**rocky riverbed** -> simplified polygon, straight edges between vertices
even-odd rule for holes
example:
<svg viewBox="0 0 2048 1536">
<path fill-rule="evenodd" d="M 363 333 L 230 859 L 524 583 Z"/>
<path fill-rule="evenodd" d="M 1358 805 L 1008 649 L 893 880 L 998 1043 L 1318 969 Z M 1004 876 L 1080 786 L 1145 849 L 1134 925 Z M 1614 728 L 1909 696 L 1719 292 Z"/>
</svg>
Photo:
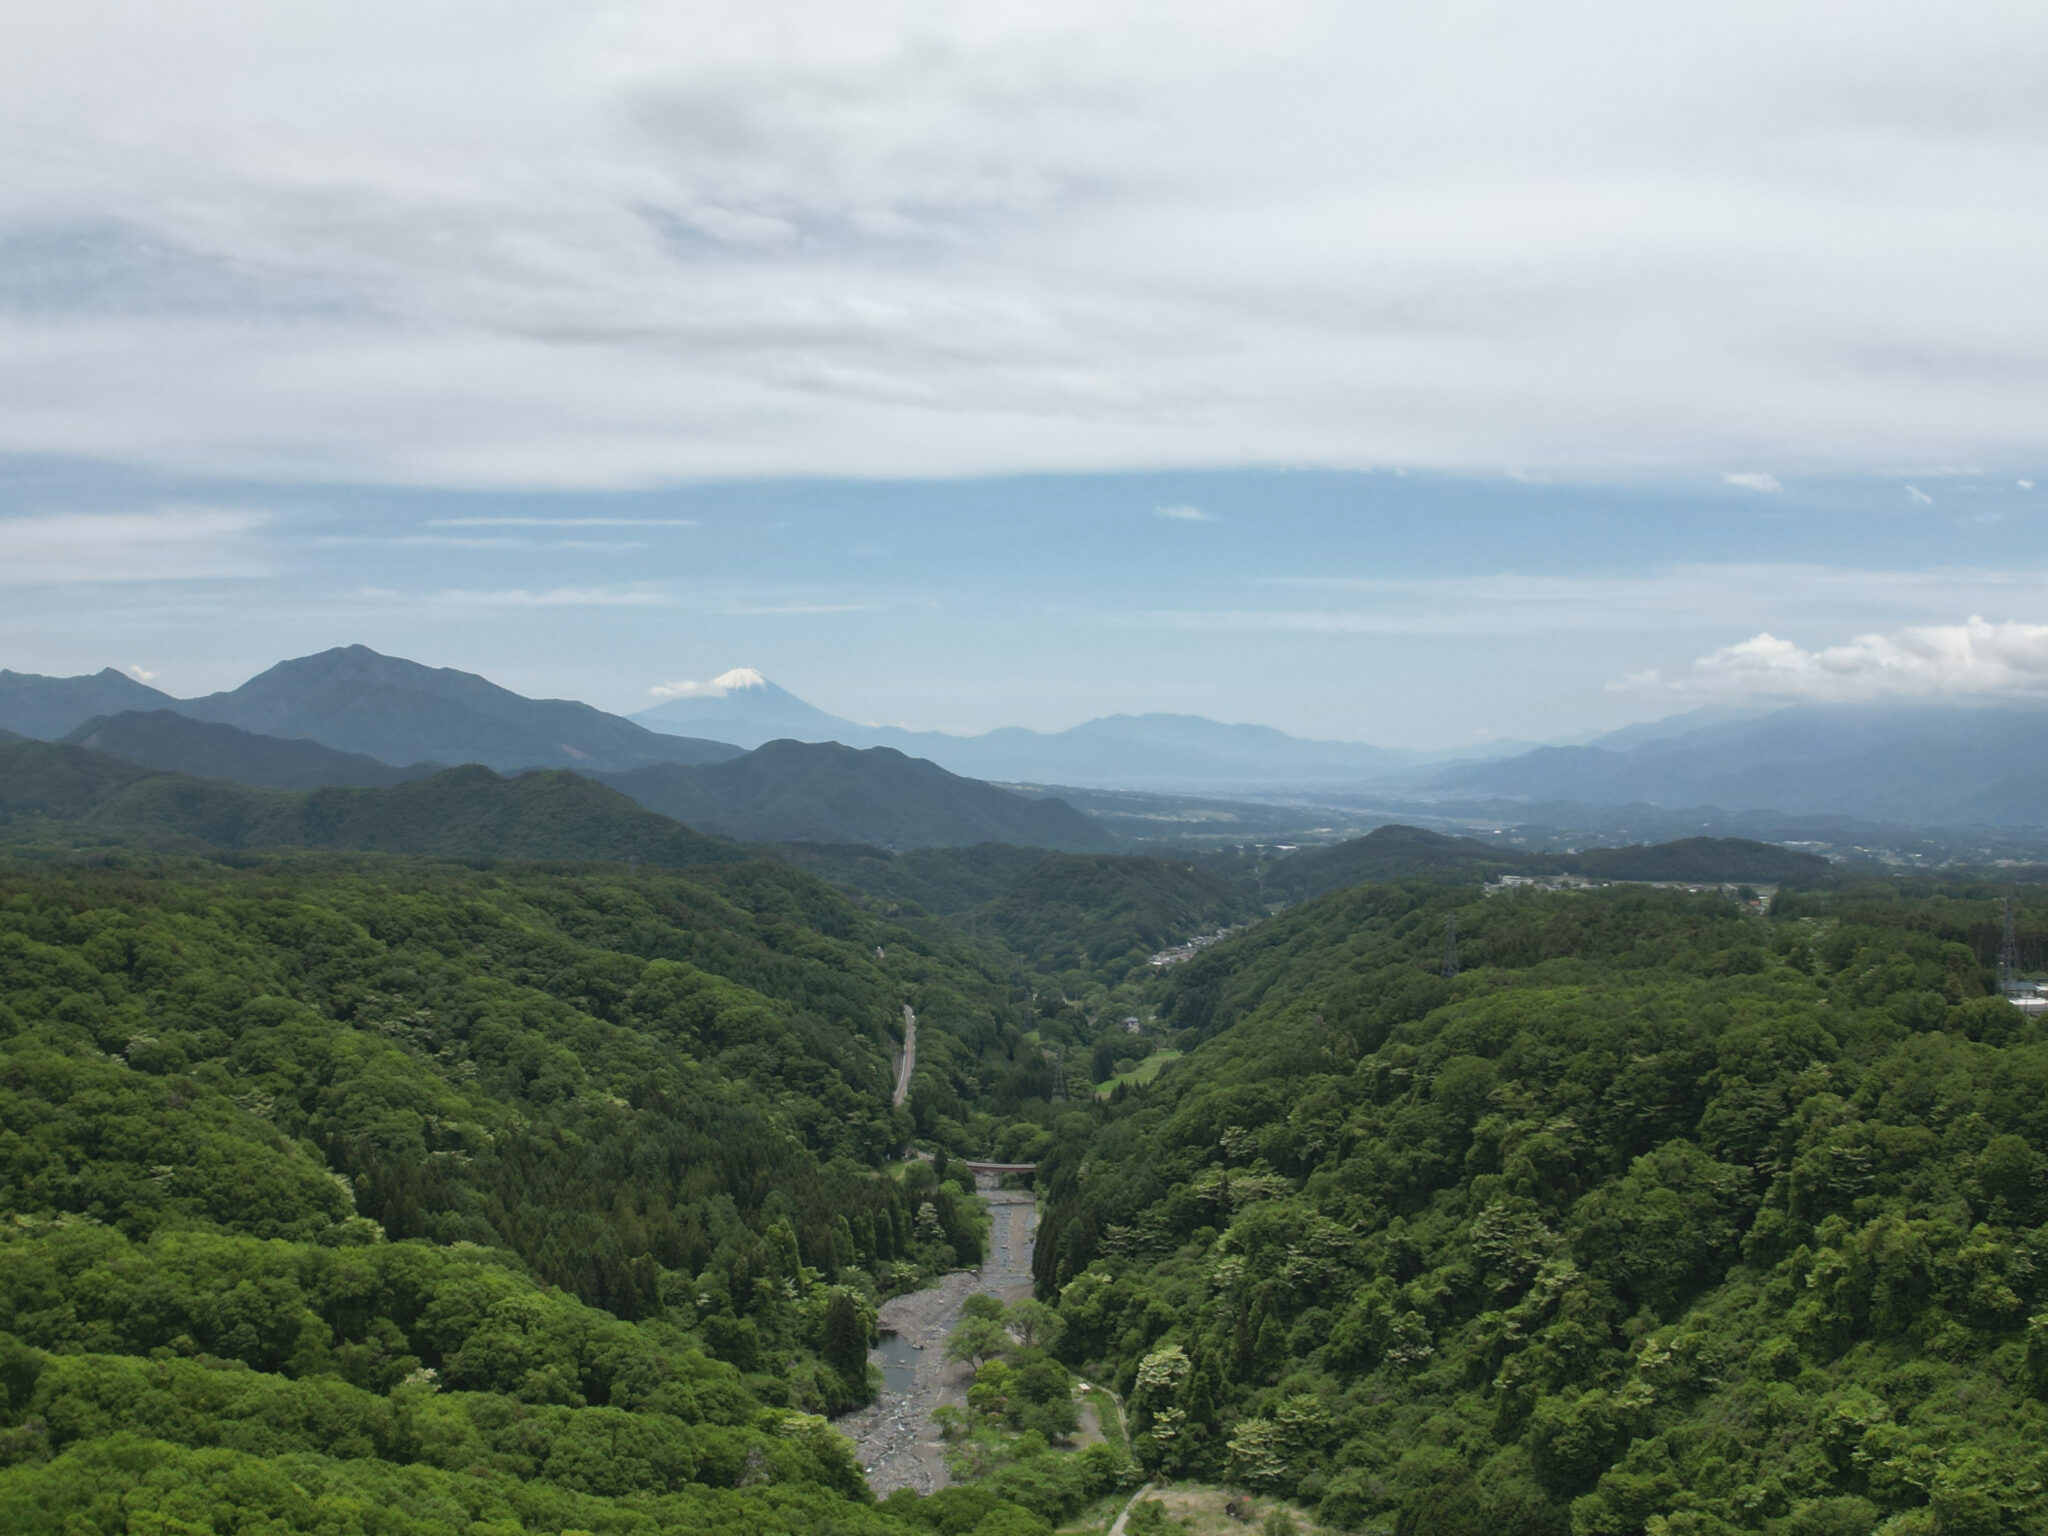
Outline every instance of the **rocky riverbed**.
<svg viewBox="0 0 2048 1536">
<path fill-rule="evenodd" d="M 959 1323 L 967 1296 L 981 1291 L 1010 1302 L 1029 1296 L 1037 1208 L 1031 1194 L 983 1188 L 980 1192 L 991 1208 L 992 1226 L 988 1257 L 979 1270 L 954 1272 L 938 1285 L 886 1301 L 878 1314 L 883 1344 L 869 1358 L 884 1369 L 886 1385 L 872 1406 L 839 1420 L 836 1427 L 853 1439 L 870 1484 L 879 1496 L 906 1487 L 925 1494 L 946 1485 L 949 1478 L 931 1413 L 942 1404 L 964 1405 L 972 1371 L 966 1364 L 944 1360 L 945 1337 Z"/>
</svg>

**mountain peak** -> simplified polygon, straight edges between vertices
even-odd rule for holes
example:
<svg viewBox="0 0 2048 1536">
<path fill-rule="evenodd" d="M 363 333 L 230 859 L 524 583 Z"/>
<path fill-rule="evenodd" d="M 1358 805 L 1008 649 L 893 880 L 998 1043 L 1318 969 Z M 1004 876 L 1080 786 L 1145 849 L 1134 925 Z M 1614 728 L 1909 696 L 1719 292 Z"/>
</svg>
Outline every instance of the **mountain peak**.
<svg viewBox="0 0 2048 1536">
<path fill-rule="evenodd" d="M 707 682 L 681 681 L 662 685 L 654 691 L 666 700 L 721 699 L 733 693 L 754 690 L 772 693 L 780 693 L 757 668 L 741 667 L 729 670 Z"/>
</svg>

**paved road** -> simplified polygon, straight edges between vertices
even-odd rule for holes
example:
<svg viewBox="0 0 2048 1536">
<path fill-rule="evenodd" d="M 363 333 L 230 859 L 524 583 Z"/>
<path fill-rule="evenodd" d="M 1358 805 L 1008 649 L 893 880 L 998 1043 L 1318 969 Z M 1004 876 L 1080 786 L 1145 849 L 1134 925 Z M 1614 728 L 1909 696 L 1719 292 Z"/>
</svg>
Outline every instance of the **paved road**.
<svg viewBox="0 0 2048 1536">
<path fill-rule="evenodd" d="M 916 1016 L 908 1003 L 903 1006 L 904 1026 L 904 1047 L 897 1079 L 892 1098 L 892 1107 L 899 1107 L 906 1101 L 916 1056 Z"/>
</svg>

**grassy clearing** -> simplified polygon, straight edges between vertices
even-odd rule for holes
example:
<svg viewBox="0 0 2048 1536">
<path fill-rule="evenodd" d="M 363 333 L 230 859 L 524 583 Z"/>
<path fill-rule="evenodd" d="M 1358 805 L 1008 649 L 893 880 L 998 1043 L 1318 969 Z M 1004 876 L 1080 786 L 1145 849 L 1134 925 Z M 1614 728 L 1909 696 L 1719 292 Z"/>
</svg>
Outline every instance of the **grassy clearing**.
<svg viewBox="0 0 2048 1536">
<path fill-rule="evenodd" d="M 1097 1086 L 1096 1095 L 1100 1098 L 1107 1098 L 1118 1084 L 1134 1087 L 1145 1085 L 1154 1080 L 1165 1066 L 1181 1057 L 1184 1052 L 1173 1048 L 1165 1048 L 1148 1057 L 1130 1072 L 1116 1075 Z"/>
<path fill-rule="evenodd" d="M 1281 1514 L 1299 1536 L 1334 1536 L 1334 1528 L 1320 1525 L 1300 1507 L 1269 1497 L 1247 1495 L 1223 1488 L 1197 1484 L 1176 1484 L 1152 1488 L 1141 1504 L 1157 1500 L 1165 1508 L 1166 1522 L 1157 1528 L 1173 1536 L 1261 1536 L 1269 1529 L 1287 1529 L 1280 1521 L 1268 1526 L 1276 1513 Z M 1136 1536 L 1148 1523 L 1135 1508 L 1128 1529 Z M 1237 1513 L 1227 1507 L 1237 1500 Z"/>
</svg>

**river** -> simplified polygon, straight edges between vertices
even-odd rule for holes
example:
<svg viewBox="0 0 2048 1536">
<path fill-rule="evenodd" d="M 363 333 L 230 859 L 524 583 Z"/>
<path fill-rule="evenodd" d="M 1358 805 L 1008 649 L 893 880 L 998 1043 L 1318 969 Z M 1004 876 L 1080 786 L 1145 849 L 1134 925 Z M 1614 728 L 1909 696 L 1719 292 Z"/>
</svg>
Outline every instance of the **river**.
<svg viewBox="0 0 2048 1536">
<path fill-rule="evenodd" d="M 930 1416 L 942 1403 L 963 1406 L 972 1371 L 966 1364 L 944 1360 L 945 1338 L 959 1322 L 967 1296 L 981 1291 L 1011 1302 L 1031 1295 L 1031 1268 L 1038 1209 L 1034 1195 L 995 1189 L 995 1175 L 977 1175 L 978 1191 L 991 1208 L 990 1250 L 980 1270 L 951 1273 L 938 1285 L 890 1299 L 881 1306 L 878 1323 L 882 1341 L 869 1358 L 883 1369 L 885 1384 L 873 1405 L 837 1421 L 836 1427 L 855 1441 L 859 1459 L 876 1494 L 883 1496 L 901 1487 L 927 1494 L 949 1483 L 940 1441 Z"/>
</svg>

